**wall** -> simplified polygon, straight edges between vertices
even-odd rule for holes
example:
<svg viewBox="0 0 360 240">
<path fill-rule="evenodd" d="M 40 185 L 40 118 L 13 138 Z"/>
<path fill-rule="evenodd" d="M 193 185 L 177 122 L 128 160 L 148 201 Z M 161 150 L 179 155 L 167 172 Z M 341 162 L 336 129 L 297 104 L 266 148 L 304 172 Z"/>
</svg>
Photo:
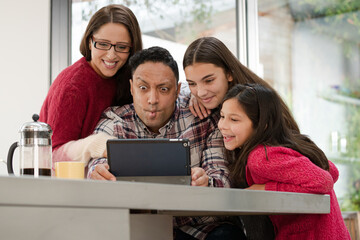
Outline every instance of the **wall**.
<svg viewBox="0 0 360 240">
<path fill-rule="evenodd" d="M 6 161 L 8 149 L 12 143 L 19 140 L 20 136 L 18 132 L 22 124 L 26 122 L 32 121 L 31 117 L 33 113 L 39 113 L 43 101 L 49 88 L 50 76 L 49 70 L 50 66 L 50 0 L 38 0 L 34 1 L 22 0 L 1 0 L 0 13 L 0 27 L 1 31 L 0 44 L 0 111 L 1 115 L 0 126 L 0 159 Z M 0 163 L 0 175 L 6 175 L 7 173 L 5 164 Z"/>
</svg>

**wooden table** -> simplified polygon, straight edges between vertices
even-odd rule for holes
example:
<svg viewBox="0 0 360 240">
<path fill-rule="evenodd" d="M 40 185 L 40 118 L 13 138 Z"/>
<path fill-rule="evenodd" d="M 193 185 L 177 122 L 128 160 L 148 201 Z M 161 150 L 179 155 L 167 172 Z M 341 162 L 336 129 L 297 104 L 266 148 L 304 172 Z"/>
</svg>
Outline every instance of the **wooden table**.
<svg viewBox="0 0 360 240">
<path fill-rule="evenodd" d="M 176 185 L 126 182 L 114 182 L 83 180 L 69 180 L 65 179 L 13 177 L 0 177 L 0 239 L 47 239 L 88 239 L 92 240 L 107 239 L 131 240 L 138 239 L 172 239 L 172 216 L 232 215 L 267 214 L 309 213 L 321 213 L 325 214 L 330 212 L 330 199 L 328 195 L 322 195 L 246 190 L 183 186 Z M 144 212 L 148 213 L 136 214 L 132 212 Z"/>
</svg>

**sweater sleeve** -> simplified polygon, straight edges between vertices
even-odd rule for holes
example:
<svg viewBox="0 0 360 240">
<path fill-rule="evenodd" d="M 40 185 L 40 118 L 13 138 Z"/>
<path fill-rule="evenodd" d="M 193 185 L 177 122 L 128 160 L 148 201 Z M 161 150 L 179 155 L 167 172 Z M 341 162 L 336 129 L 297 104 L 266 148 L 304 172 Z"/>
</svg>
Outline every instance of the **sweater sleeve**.
<svg viewBox="0 0 360 240">
<path fill-rule="evenodd" d="M 104 139 L 106 139 L 105 143 L 108 139 L 112 139 L 123 138 L 121 134 L 122 134 L 121 127 L 120 128 L 116 128 L 116 132 L 115 130 L 115 126 L 114 122 L 117 115 L 115 112 L 117 108 L 118 107 L 108 107 L 104 112 L 94 131 L 94 135 L 98 135 L 100 139 L 106 138 Z M 94 153 L 91 157 L 90 161 L 89 161 L 87 166 L 88 166 L 87 178 L 91 179 L 91 174 L 94 170 L 96 166 L 96 165 L 101 164 L 107 163 L 107 158 L 106 158 L 102 155 L 97 155 L 97 157 Z M 95 148 L 93 149 L 97 149 L 98 153 L 105 150 L 99 146 L 99 148 Z M 117 122 L 118 121 L 122 120 L 119 118 L 117 118 Z M 101 142 L 95 142 L 96 145 Z M 105 145 L 102 146 L 106 147 Z"/>
<path fill-rule="evenodd" d="M 87 96 L 84 91 L 73 85 L 69 87 L 69 84 L 64 84 L 64 86 L 59 87 L 52 92 L 51 101 L 47 106 L 47 112 L 48 112 L 46 121 L 51 127 L 53 131 L 53 135 L 52 139 L 53 143 L 53 150 L 57 149 L 61 145 L 70 141 L 79 139 L 81 136 L 81 131 L 86 114 L 88 101 Z"/>
<path fill-rule="evenodd" d="M 263 146 L 254 150 L 249 156 L 247 168 L 248 168 L 255 183 L 260 184 L 265 184 L 265 189 L 275 191 L 300 192 L 305 193 L 326 194 L 330 192 L 333 188 L 334 183 L 333 178 L 329 172 L 315 165 L 306 157 L 290 149 L 281 147 L 267 147 L 267 157 Z"/>
<path fill-rule="evenodd" d="M 105 133 L 101 132 L 100 133 L 94 134 L 82 139 L 71 141 L 65 144 L 64 144 L 53 152 L 53 162 L 62 161 L 78 161 L 83 162 L 87 165 L 91 158 L 100 158 L 105 156 L 106 144 L 107 140 L 116 138 Z"/>
</svg>

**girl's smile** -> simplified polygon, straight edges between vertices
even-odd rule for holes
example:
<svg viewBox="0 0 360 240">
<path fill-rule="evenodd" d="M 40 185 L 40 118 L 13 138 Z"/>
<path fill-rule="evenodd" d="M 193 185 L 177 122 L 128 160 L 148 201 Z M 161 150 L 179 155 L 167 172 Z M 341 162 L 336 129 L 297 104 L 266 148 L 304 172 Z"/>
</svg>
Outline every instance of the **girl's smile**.
<svg viewBox="0 0 360 240">
<path fill-rule="evenodd" d="M 233 140 L 234 138 L 234 136 L 227 135 L 223 135 L 224 142 L 229 142 Z"/>
</svg>

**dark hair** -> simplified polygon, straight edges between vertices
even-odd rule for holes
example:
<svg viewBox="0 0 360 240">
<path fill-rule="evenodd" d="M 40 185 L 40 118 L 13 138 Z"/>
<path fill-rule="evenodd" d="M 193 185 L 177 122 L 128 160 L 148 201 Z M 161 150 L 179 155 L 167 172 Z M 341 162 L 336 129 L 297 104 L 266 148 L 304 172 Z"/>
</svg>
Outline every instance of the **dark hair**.
<svg viewBox="0 0 360 240">
<path fill-rule="evenodd" d="M 152 62 L 156 63 L 158 62 L 162 63 L 167 66 L 170 67 L 174 74 L 176 79 L 177 84 L 179 80 L 179 74 L 178 67 L 176 62 L 172 56 L 169 51 L 161 47 L 155 46 L 156 47 L 151 47 L 138 52 L 131 57 L 129 61 L 129 64 L 131 68 L 131 74 L 133 75 L 138 66 L 146 62 Z"/>
<path fill-rule="evenodd" d="M 80 50 L 81 54 L 85 57 L 87 61 L 91 61 L 91 51 L 89 45 L 90 39 L 104 24 L 111 23 L 119 23 L 124 25 L 127 29 L 130 35 L 131 41 L 132 46 L 129 55 L 129 59 L 133 54 L 142 49 L 142 39 L 139 25 L 137 20 L 135 16 L 131 10 L 123 5 L 117 4 L 113 4 L 104 7 L 97 11 L 91 18 L 88 24 L 80 45 Z M 132 102 L 132 98 L 130 92 L 130 87 L 129 80 L 131 77 L 130 71 L 128 65 L 128 60 L 119 70 L 115 76 L 116 79 L 118 79 L 118 83 L 116 96 L 114 100 L 113 105 L 123 105 Z"/>
<path fill-rule="evenodd" d="M 183 66 L 184 70 L 186 67 L 195 63 L 210 63 L 215 65 L 223 69 L 226 75 L 232 75 L 233 81 L 229 82 L 229 89 L 238 84 L 257 83 L 272 89 L 272 88 L 269 84 L 259 77 L 249 69 L 240 63 L 240 62 L 231 52 L 225 45 L 225 44 L 218 39 L 213 37 L 203 37 L 196 40 L 190 44 L 186 51 L 184 55 L 183 62 Z M 299 128 L 285 102 L 281 98 L 280 97 L 286 124 L 294 131 L 299 132 Z"/>
<path fill-rule="evenodd" d="M 253 132 L 249 139 L 238 149 L 234 151 L 226 151 L 229 161 L 229 167 L 231 174 L 231 178 L 236 187 L 247 187 L 245 169 L 249 154 L 257 145 L 272 146 L 281 146 L 293 149 L 310 159 L 316 165 L 325 170 L 329 170 L 329 163 L 324 153 L 310 138 L 305 135 L 295 132 L 286 125 L 283 112 L 283 108 L 281 104 L 281 99 L 274 90 L 260 84 L 248 84 L 246 85 L 238 84 L 228 91 L 223 101 L 231 99 L 236 99 L 243 109 L 251 121 L 253 126 Z"/>
</svg>

